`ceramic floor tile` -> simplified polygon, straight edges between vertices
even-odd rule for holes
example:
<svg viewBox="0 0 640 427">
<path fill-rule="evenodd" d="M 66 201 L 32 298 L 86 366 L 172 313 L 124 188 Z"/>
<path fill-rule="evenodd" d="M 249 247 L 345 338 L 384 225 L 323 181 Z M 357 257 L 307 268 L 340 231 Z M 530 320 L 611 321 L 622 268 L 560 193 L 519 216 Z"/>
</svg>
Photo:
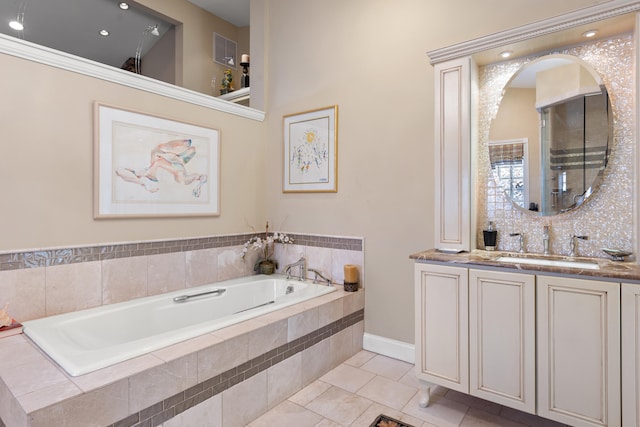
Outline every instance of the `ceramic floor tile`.
<svg viewBox="0 0 640 427">
<path fill-rule="evenodd" d="M 388 407 L 374 402 L 361 416 L 352 423 L 349 427 L 370 427 L 371 423 L 379 416 L 383 414 L 387 416 L 398 420 L 415 427 L 422 427 L 423 421 L 408 415 L 399 410 Z"/>
<path fill-rule="evenodd" d="M 375 377 L 375 374 L 344 364 L 343 363 L 320 378 L 323 381 L 351 392 L 355 392 L 358 390 Z"/>
<path fill-rule="evenodd" d="M 525 427 L 525 425 L 499 416 L 498 415 L 474 408 L 470 408 L 466 414 L 460 426 L 461 427 L 480 427 L 489 426 L 512 427 Z"/>
<path fill-rule="evenodd" d="M 318 380 L 312 383 L 295 394 L 288 399 L 289 400 L 302 406 L 306 406 L 308 404 L 331 387 L 331 385 L 322 381 Z"/>
<path fill-rule="evenodd" d="M 502 406 L 498 404 L 481 399 L 477 397 L 458 392 L 453 390 L 450 390 L 446 392 L 445 398 L 465 405 L 471 408 L 479 409 L 489 413 L 495 414 L 499 414 L 502 408 Z"/>
<path fill-rule="evenodd" d="M 420 386 L 415 376 L 413 365 L 363 350 L 333 370 L 289 398 L 288 402 L 319 416 L 319 421 L 312 427 L 368 427 L 381 413 L 415 427 L 473 427 L 477 426 L 514 427 L 564 427 L 561 424 L 502 406 L 438 386 L 431 387 L 431 402 L 427 408 L 421 408 L 418 404 Z M 297 409 L 289 413 L 277 406 L 249 425 L 253 427 L 261 427 L 265 425 L 292 426 L 306 426 L 307 419 L 305 413 Z M 298 415 L 302 421 L 297 421 Z"/>
<path fill-rule="evenodd" d="M 313 427 L 343 427 L 343 426 L 330 420 L 325 418 L 320 422 Z"/>
<path fill-rule="evenodd" d="M 458 427 L 461 423 L 466 413 L 469 408 L 465 405 L 459 403 L 445 398 L 439 395 L 432 395 L 430 404 L 425 408 L 420 407 L 418 402 L 420 393 L 417 393 L 402 410 L 403 412 L 420 419 L 436 425 L 440 427 Z"/>
<path fill-rule="evenodd" d="M 360 416 L 372 403 L 370 400 L 355 395 L 337 387 L 333 386 L 305 407 L 341 425 L 348 426 Z"/>
<path fill-rule="evenodd" d="M 344 363 L 356 367 L 360 367 L 367 362 L 372 358 L 376 356 L 376 354 L 365 350 L 360 350 L 357 354 L 353 356 Z"/>
<path fill-rule="evenodd" d="M 503 407 L 500 413 L 501 417 L 533 427 L 561 427 L 565 425 L 554 421 L 543 418 L 507 407 Z"/>
<path fill-rule="evenodd" d="M 363 369 L 388 378 L 397 381 L 408 372 L 412 370 L 414 365 L 395 359 L 380 355 L 377 355 L 361 366 L 361 369 Z"/>
<path fill-rule="evenodd" d="M 407 386 L 381 376 L 377 376 L 357 391 L 357 394 L 371 400 L 395 409 L 402 409 L 409 401 L 418 392 L 417 388 Z"/>
<path fill-rule="evenodd" d="M 324 419 L 321 415 L 289 401 L 285 401 L 280 404 L 248 425 L 250 427 L 292 426 L 301 427 L 315 427 Z"/>
</svg>

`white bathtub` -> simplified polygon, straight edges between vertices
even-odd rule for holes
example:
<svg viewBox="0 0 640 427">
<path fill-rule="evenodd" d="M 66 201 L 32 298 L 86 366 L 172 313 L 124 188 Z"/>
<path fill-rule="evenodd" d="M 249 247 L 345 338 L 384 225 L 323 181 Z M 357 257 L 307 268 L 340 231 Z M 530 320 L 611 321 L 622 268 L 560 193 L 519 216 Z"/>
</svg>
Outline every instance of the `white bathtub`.
<svg viewBox="0 0 640 427">
<path fill-rule="evenodd" d="M 72 376 L 78 376 L 223 327 L 269 312 L 334 291 L 334 286 L 314 284 L 309 281 L 288 280 L 282 276 L 271 276 L 259 275 L 211 284 L 159 295 L 24 322 L 24 333 L 65 370 Z M 177 302 L 173 299 L 183 299 L 189 296 L 185 301 Z M 214 292 L 205 295 L 194 296 L 206 292 Z"/>
</svg>

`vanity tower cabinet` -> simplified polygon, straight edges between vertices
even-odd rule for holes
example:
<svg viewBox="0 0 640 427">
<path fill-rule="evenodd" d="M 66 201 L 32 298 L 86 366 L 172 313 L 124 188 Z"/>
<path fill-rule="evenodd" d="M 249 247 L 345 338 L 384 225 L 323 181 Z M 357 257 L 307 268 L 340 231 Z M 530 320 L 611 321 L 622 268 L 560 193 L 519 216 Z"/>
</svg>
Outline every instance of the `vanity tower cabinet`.
<svg viewBox="0 0 640 427">
<path fill-rule="evenodd" d="M 470 156 L 471 144 L 471 92 L 472 72 L 471 59 L 467 57 L 439 63 L 434 65 L 435 79 L 435 97 L 434 116 L 435 140 L 434 149 L 435 199 L 435 248 L 453 251 L 466 251 L 471 249 L 471 206 L 470 202 L 471 166 Z"/>
</svg>

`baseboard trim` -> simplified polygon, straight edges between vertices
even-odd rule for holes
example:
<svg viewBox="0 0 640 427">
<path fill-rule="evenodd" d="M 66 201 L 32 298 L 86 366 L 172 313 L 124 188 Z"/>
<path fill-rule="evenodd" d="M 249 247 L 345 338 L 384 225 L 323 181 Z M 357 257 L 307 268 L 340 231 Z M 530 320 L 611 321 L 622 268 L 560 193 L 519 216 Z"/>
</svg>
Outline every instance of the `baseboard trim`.
<svg viewBox="0 0 640 427">
<path fill-rule="evenodd" d="M 366 333 L 364 333 L 363 340 L 363 349 L 369 351 L 410 363 L 415 364 L 415 345 Z"/>
</svg>

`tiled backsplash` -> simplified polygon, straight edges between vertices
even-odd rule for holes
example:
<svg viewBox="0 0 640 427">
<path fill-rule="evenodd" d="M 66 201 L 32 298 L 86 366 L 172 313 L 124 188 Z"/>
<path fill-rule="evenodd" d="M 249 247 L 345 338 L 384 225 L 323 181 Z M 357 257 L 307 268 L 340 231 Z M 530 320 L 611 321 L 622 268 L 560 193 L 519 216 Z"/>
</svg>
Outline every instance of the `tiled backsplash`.
<svg viewBox="0 0 640 427">
<path fill-rule="evenodd" d="M 243 243 L 257 233 L 241 234 L 149 242 L 130 242 L 107 245 L 65 248 L 54 248 L 0 254 L 0 307 L 9 302 L 9 312 L 16 318 L 22 321 L 143 297 L 250 275 L 259 256 L 258 252 L 252 250 L 244 260 L 240 256 Z M 360 284 L 364 284 L 364 238 L 290 234 L 294 241 L 291 245 L 276 244 L 275 257 L 280 263 L 279 273 L 286 264 L 305 256 L 309 267 L 318 269 L 337 283 L 343 283 L 343 264 L 357 264 L 361 273 Z"/>
<path fill-rule="evenodd" d="M 478 122 L 477 183 L 477 218 L 476 240 L 478 248 L 484 248 L 482 231 L 492 220 L 498 229 L 498 250 L 518 251 L 520 241 L 509 233 L 524 233 L 527 252 L 543 253 L 543 225 L 550 225 L 551 231 L 550 248 L 552 254 L 568 254 L 571 235 L 588 235 L 590 240 L 580 242 L 579 253 L 584 256 L 606 257 L 601 248 L 633 250 L 633 181 L 634 177 L 633 132 L 634 125 L 633 86 L 634 37 L 629 34 L 569 47 L 553 52 L 577 57 L 591 65 L 603 79 L 609 92 L 614 118 L 614 136 L 611 142 L 611 154 L 600 187 L 585 204 L 573 211 L 552 216 L 540 216 L 515 209 L 496 185 L 491 172 L 488 146 L 491 124 L 497 113 L 503 94 L 503 88 L 520 68 L 537 58 L 533 56 L 515 59 L 485 66 L 480 69 L 480 114 Z"/>
<path fill-rule="evenodd" d="M 161 254 L 176 252 L 182 252 L 242 245 L 257 233 L 216 236 L 177 240 L 123 243 L 119 244 L 27 251 L 0 254 L 0 271 L 26 268 L 30 268 L 105 260 L 120 258 Z M 295 234 L 288 234 L 297 245 L 359 251 L 363 251 L 363 239 Z"/>
</svg>

